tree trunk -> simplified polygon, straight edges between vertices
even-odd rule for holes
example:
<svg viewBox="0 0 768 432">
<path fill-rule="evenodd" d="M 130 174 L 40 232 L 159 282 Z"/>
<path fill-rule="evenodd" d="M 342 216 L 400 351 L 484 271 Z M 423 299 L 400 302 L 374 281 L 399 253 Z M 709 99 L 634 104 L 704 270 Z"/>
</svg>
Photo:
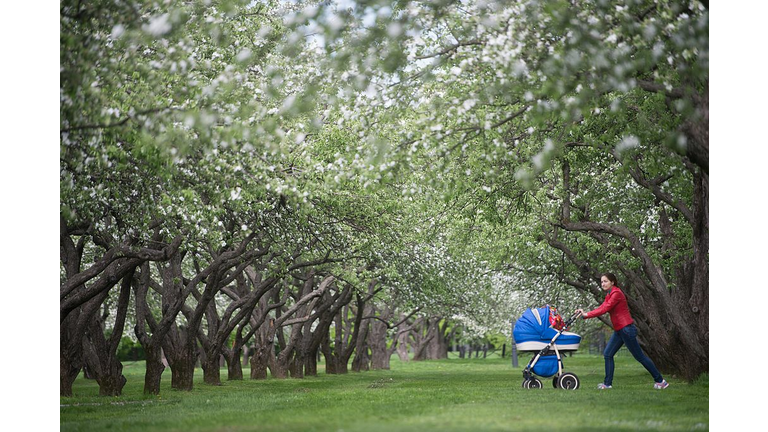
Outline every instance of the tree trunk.
<svg viewBox="0 0 768 432">
<path fill-rule="evenodd" d="M 86 337 L 83 342 L 84 346 L 84 355 L 86 363 L 94 373 L 94 377 L 99 385 L 99 394 L 102 396 L 120 396 L 123 388 L 127 380 L 122 374 L 123 365 L 116 357 L 115 353 L 110 353 L 108 344 L 104 337 L 100 323 L 94 320 L 90 326 Z"/>
<path fill-rule="evenodd" d="M 69 397 L 73 396 L 72 389 L 72 385 L 79 374 L 83 366 L 82 351 L 82 344 L 71 339 L 78 339 L 74 334 L 79 315 L 79 312 L 76 311 L 71 313 L 60 325 L 60 396 Z"/>
<path fill-rule="evenodd" d="M 219 316 L 215 302 L 211 301 L 204 313 L 208 323 L 207 334 L 199 330 L 198 335 L 206 356 L 220 358 L 227 363 L 229 380 L 242 379 L 242 369 L 239 357 L 241 350 L 249 337 L 256 332 L 263 322 L 268 312 L 265 296 L 277 282 L 276 278 L 263 279 L 259 273 L 249 266 L 250 262 L 246 260 L 235 269 L 219 285 L 226 285 L 232 278 L 237 282 L 234 288 L 228 290 L 228 296 L 234 300 L 227 308 L 222 316 Z M 211 360 L 202 364 L 204 375 L 204 383 L 214 385 L 221 385 L 219 369 L 214 369 L 214 362 Z M 225 346 L 234 330 L 236 335 L 230 349 Z M 243 334 L 245 327 L 251 325 L 252 332 L 245 336 Z M 257 305 L 261 306 L 257 312 L 257 317 L 253 316 Z M 252 290 L 248 289 L 248 280 L 251 284 Z M 266 253 L 264 248 L 259 254 Z"/>
<path fill-rule="evenodd" d="M 276 319 L 269 324 L 268 338 L 273 341 L 276 336 L 280 350 L 279 354 L 272 357 L 271 365 L 272 375 L 276 378 L 283 379 L 290 376 L 303 379 L 303 357 L 296 361 L 296 357 L 303 354 L 297 351 L 301 346 L 303 326 L 306 321 L 310 319 L 313 307 L 317 298 L 309 304 L 297 302 L 294 307 L 283 313 L 277 308 Z M 298 298 L 307 300 L 313 291 L 315 270 L 313 269 L 306 275 L 306 279 L 299 289 Z M 294 313 L 299 315 L 300 319 L 293 321 L 290 325 L 290 338 L 286 341 L 283 336 L 283 324 Z"/>
<path fill-rule="evenodd" d="M 98 310 L 108 295 L 108 291 L 105 291 L 72 311 L 60 324 L 60 392 L 62 396 L 72 396 L 72 384 L 85 365 L 83 348 L 85 340 L 86 330 L 92 323 Z"/>
<path fill-rule="evenodd" d="M 370 359 L 370 367 L 374 370 L 380 369 L 389 370 L 390 368 L 390 357 L 392 353 L 387 347 L 387 324 L 378 320 L 375 320 L 370 323 L 370 330 L 368 334 L 367 343 L 371 350 Z M 396 337 L 393 343 L 394 346 L 397 340 Z"/>
<path fill-rule="evenodd" d="M 288 363 L 282 362 L 270 362 L 269 367 L 270 365 L 270 370 L 273 378 L 280 379 L 285 379 L 289 377 L 289 372 Z"/>
<path fill-rule="evenodd" d="M 304 362 L 304 376 L 317 376 L 317 366 L 320 356 L 320 345 L 322 341 L 323 333 L 329 330 L 324 326 L 321 319 L 320 325 L 319 323 L 313 332 L 311 331 L 312 323 L 308 322 L 305 326 L 304 332 L 308 337 L 308 339 L 302 342 Z"/>
<path fill-rule="evenodd" d="M 364 339 L 358 343 L 355 349 L 355 355 L 352 364 L 352 371 L 355 372 L 368 371 L 370 368 L 371 357 L 368 349 L 368 345 Z"/>
<path fill-rule="evenodd" d="M 110 286 L 97 295 L 91 298 L 81 305 L 75 308 L 65 316 L 60 325 L 60 392 L 62 396 L 72 396 L 72 386 L 80 371 L 85 369 L 86 365 L 84 349 L 90 346 L 86 338 L 87 330 L 94 324 L 100 329 L 97 313 L 109 294 Z M 100 368 L 99 361 L 92 359 L 90 363 L 91 368 Z M 134 268 L 126 270 L 128 282 L 132 277 Z M 106 356 L 110 348 L 102 347 L 98 352 Z M 92 351 L 90 356 L 95 356 L 97 351 Z M 102 334 L 100 334 L 101 341 L 105 342 Z M 96 372 L 90 369 L 90 375 Z M 115 390 L 104 390 L 109 393 Z M 111 361 L 105 359 L 105 364 Z M 111 369 L 107 367 L 105 373 Z M 122 327 L 121 322 L 116 323 Z"/>
<path fill-rule="evenodd" d="M 86 357 L 84 355 L 84 362 L 82 370 L 83 374 L 83 378 L 87 380 L 95 380 L 96 376 L 94 372 L 92 372 L 92 368 L 90 367 Z"/>
<path fill-rule="evenodd" d="M 261 339 L 260 335 L 257 334 L 256 341 L 255 340 L 256 345 L 252 351 L 250 359 L 250 370 L 251 368 L 250 377 L 252 379 L 266 379 L 267 375 L 269 356 L 269 351 L 272 350 L 272 345 L 264 343 Z"/>
<path fill-rule="evenodd" d="M 369 355 L 369 343 L 368 341 L 371 330 L 371 320 L 367 319 L 357 321 L 358 331 L 355 339 L 354 356 L 352 364 L 352 372 L 358 372 L 370 370 L 371 355 Z M 361 312 L 360 318 L 373 316 L 376 312 L 372 304 L 369 302 L 362 307 L 358 306 L 358 311 Z"/>
<path fill-rule="evenodd" d="M 427 359 L 427 347 L 437 335 L 437 330 L 434 324 L 439 319 L 419 318 L 413 325 L 414 328 L 411 334 L 413 338 L 413 361 L 421 361 Z"/>
<path fill-rule="evenodd" d="M 118 300 L 116 317 L 112 331 L 108 340 L 104 334 L 104 323 L 109 313 L 106 309 L 102 317 L 94 316 L 83 339 L 83 350 L 86 363 L 100 386 L 100 396 L 120 396 L 127 379 L 122 374 L 123 366 L 117 357 L 117 351 L 122 334 L 130 298 L 131 286 L 133 279 L 134 271 L 132 270 L 123 279 Z"/>
<path fill-rule="evenodd" d="M 171 378 L 171 387 L 177 390 L 184 391 L 192 391 L 194 384 L 195 356 L 182 356 L 187 358 L 176 357 L 173 361 L 169 356 L 169 361 L 172 373 Z"/>
<path fill-rule="evenodd" d="M 321 345 L 321 351 L 324 357 L 325 361 L 325 371 L 327 375 L 337 374 L 337 362 L 335 358 L 336 357 L 333 352 L 333 348 L 330 343 L 330 339 L 328 335 L 326 335 Z"/>
<path fill-rule="evenodd" d="M 194 372 L 196 363 L 198 359 L 198 354 L 197 341 L 194 335 L 187 329 L 183 327 L 179 328 L 174 325 L 168 337 L 168 341 L 165 346 L 164 351 L 171 370 L 171 384 L 172 388 L 182 391 L 189 391 L 193 390 L 194 382 Z M 216 368 L 218 371 L 218 359 L 216 359 Z"/>
<path fill-rule="evenodd" d="M 339 310 L 338 314 L 335 315 L 335 334 L 333 350 L 333 354 L 330 360 L 335 363 L 334 367 L 336 374 L 346 374 L 348 371 L 347 364 L 343 360 L 343 352 L 344 348 L 343 341 L 343 337 L 345 328 L 343 322 L 341 310 Z"/>
<path fill-rule="evenodd" d="M 241 364 L 243 368 L 249 364 L 250 351 L 251 351 L 249 346 L 245 345 L 242 349 L 242 362 Z"/>
<path fill-rule="evenodd" d="M 333 371 L 347 370 L 338 366 L 348 359 L 352 348 L 344 350 L 344 333 L 349 334 L 350 330 L 341 326 L 341 310 L 351 298 L 352 289 L 346 286 L 341 292 L 334 295 L 325 292 L 325 288 L 334 280 L 330 277 L 321 282 L 318 292 L 325 293 L 315 298 L 312 304 L 303 309 L 303 324 L 293 325 L 291 337 L 294 354 L 295 377 L 302 377 L 306 374 L 316 375 L 318 350 L 323 346 L 323 354 L 332 353 L 326 356 L 326 372 Z M 329 328 L 336 317 L 336 341 L 333 348 L 329 347 Z M 306 296 L 311 295 L 310 286 L 305 285 L 302 295 Z M 303 372 L 299 372 L 298 368 L 304 368 Z"/>
<path fill-rule="evenodd" d="M 82 306 L 71 312 L 60 324 L 60 395 L 66 397 L 73 397 L 72 386 L 80 371 L 83 367 L 81 336 L 76 334 L 78 320 Z M 63 215 L 60 213 L 60 261 L 65 270 L 68 281 L 80 272 L 85 236 L 81 236 L 76 245 L 70 232 L 75 229 L 68 225 Z"/>
<path fill-rule="evenodd" d="M 289 365 L 289 373 L 292 378 L 297 378 L 299 379 L 304 378 L 304 369 L 306 358 L 303 354 L 297 350 L 292 359 Z"/>
<path fill-rule="evenodd" d="M 243 360 L 241 363 L 241 358 L 240 351 L 232 349 L 224 349 L 224 355 L 227 365 L 227 369 L 228 373 L 227 380 L 230 381 L 239 380 L 243 380 L 243 372 L 242 365 L 246 360 L 248 354 L 243 354 L 242 359 Z M 247 347 L 244 347 L 244 351 L 247 351 Z"/>
<path fill-rule="evenodd" d="M 267 379 L 267 371 L 270 366 L 270 361 L 274 360 L 275 352 L 273 334 L 271 330 L 274 320 L 270 319 L 266 324 L 259 325 L 254 334 L 254 346 L 251 353 L 250 362 L 251 371 L 250 376 L 251 379 Z"/>
<path fill-rule="evenodd" d="M 161 321 L 157 322 L 150 311 L 147 299 L 152 281 L 149 263 L 145 262 L 141 265 L 138 280 L 134 287 L 136 324 L 134 328 L 134 333 L 144 349 L 146 354 L 146 364 L 144 394 L 153 395 L 159 394 L 162 374 L 166 368 L 170 366 L 163 350 L 163 344 L 175 320 L 181 306 L 183 299 L 178 299 L 163 292 L 161 296 L 162 304 L 162 316 Z M 171 257 L 172 264 L 180 265 L 180 254 Z M 151 330 L 151 337 L 147 332 L 147 324 Z M 175 308 L 170 307 L 175 303 Z"/>
<path fill-rule="evenodd" d="M 162 375 L 165 369 L 162 359 L 162 351 L 161 347 L 152 344 L 144 346 L 146 357 L 146 366 L 144 390 L 144 394 L 151 395 L 156 395 L 160 394 L 160 386 Z"/>
<path fill-rule="evenodd" d="M 72 385 L 79 374 L 82 366 L 78 367 L 79 361 L 73 358 L 68 357 L 69 354 L 62 351 L 60 354 L 60 396 L 65 397 L 69 397 L 73 396 Z"/>
<path fill-rule="evenodd" d="M 398 337 L 397 353 L 400 361 L 407 362 L 409 361 L 408 338 L 409 336 L 407 332 L 402 332 Z"/>
<path fill-rule="evenodd" d="M 378 282 L 374 279 L 369 285 L 369 292 L 367 296 L 362 296 L 356 293 L 356 308 L 351 308 L 354 312 L 354 321 L 350 326 L 344 326 L 348 337 L 345 344 L 346 345 L 342 351 L 342 361 L 348 364 L 353 354 L 356 354 L 352 363 L 352 370 L 356 372 L 369 369 L 369 360 L 368 349 L 366 339 L 369 326 L 368 320 L 363 320 L 364 317 L 371 314 L 372 310 L 368 302 L 372 296 L 373 289 Z"/>
<path fill-rule="evenodd" d="M 323 341 L 321 346 L 321 350 L 325 358 L 326 368 L 326 374 L 344 374 L 348 373 L 348 364 L 344 360 L 343 356 L 338 352 L 334 342 L 333 346 L 326 332 L 326 336 Z"/>
<path fill-rule="evenodd" d="M 449 324 L 447 320 L 443 320 L 443 326 L 440 325 L 440 318 L 436 318 L 430 322 L 430 330 L 434 333 L 435 337 L 428 343 L 426 351 L 426 358 L 431 360 L 442 359 L 446 359 L 448 356 L 448 341 L 450 336 L 447 333 Z"/>
<path fill-rule="evenodd" d="M 337 357 L 336 372 L 338 374 L 347 374 L 349 370 L 348 369 L 348 363 L 343 361 L 340 357 Z"/>
<path fill-rule="evenodd" d="M 213 355 L 203 355 L 201 359 L 201 367 L 203 371 L 204 378 L 203 379 L 204 383 L 210 385 L 219 386 L 221 385 L 220 368 L 220 361 L 221 359 L 219 355 L 211 356 Z"/>
<path fill-rule="evenodd" d="M 318 359 L 317 351 L 313 352 L 305 358 L 305 376 L 317 376 L 317 357 Z"/>
</svg>

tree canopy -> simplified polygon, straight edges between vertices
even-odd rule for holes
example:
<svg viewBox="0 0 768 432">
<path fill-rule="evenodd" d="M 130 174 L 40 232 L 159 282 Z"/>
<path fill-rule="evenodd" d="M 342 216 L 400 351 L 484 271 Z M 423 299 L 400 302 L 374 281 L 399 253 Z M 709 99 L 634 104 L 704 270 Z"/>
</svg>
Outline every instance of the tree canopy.
<svg viewBox="0 0 768 432">
<path fill-rule="evenodd" d="M 603 300 L 596 282 L 603 271 L 619 274 L 650 355 L 661 367 L 691 379 L 708 370 L 709 332 L 709 49 L 708 3 L 659 1 L 433 1 L 287 2 L 277 1 L 180 1 L 150 2 L 103 0 L 60 2 L 60 298 L 62 394 L 86 362 L 106 381 L 120 375 L 114 357 L 127 319 L 149 356 L 145 391 L 156 394 L 162 347 L 172 366 L 175 388 L 189 389 L 194 356 L 203 356 L 206 382 L 217 383 L 219 354 L 233 363 L 246 342 L 252 339 L 276 375 L 312 373 L 318 349 L 343 372 L 353 350 L 368 352 L 362 334 L 376 334 L 371 320 L 385 322 L 396 342 L 404 329 L 426 328 L 413 334 L 414 344 L 436 332 L 448 332 L 447 320 L 474 337 L 509 331 L 508 321 L 529 306 L 556 303 L 563 311 Z M 114 328 L 108 332 L 101 310 Z"/>
</svg>

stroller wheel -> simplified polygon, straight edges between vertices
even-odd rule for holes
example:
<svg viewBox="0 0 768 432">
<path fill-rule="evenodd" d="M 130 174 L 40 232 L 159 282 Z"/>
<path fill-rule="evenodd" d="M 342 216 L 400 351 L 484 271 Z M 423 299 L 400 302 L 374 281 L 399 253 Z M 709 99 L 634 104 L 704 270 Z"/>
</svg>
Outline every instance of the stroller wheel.
<svg viewBox="0 0 768 432">
<path fill-rule="evenodd" d="M 531 380 L 529 379 L 525 379 L 522 384 L 522 386 L 524 389 L 528 389 Z"/>
<path fill-rule="evenodd" d="M 560 376 L 558 380 L 558 387 L 563 389 L 572 390 L 578 389 L 580 385 L 580 382 L 577 376 L 573 373 L 567 372 Z"/>
<path fill-rule="evenodd" d="M 528 386 L 524 388 L 533 389 L 540 389 L 544 386 L 542 386 L 542 382 L 536 378 L 532 378 L 532 379 L 528 381 Z"/>
<path fill-rule="evenodd" d="M 559 389 L 559 376 L 555 376 L 552 381 L 553 383 L 553 387 L 557 389 L 558 387 Z"/>
</svg>

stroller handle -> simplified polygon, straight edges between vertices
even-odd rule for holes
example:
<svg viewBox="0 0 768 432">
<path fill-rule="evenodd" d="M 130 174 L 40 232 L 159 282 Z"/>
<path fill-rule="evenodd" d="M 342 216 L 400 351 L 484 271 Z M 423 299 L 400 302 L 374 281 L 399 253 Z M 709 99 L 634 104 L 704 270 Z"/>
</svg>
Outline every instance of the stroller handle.
<svg viewBox="0 0 768 432">
<path fill-rule="evenodd" d="M 564 328 L 570 327 L 570 326 L 581 314 L 577 312 L 576 311 L 565 323 Z"/>
</svg>

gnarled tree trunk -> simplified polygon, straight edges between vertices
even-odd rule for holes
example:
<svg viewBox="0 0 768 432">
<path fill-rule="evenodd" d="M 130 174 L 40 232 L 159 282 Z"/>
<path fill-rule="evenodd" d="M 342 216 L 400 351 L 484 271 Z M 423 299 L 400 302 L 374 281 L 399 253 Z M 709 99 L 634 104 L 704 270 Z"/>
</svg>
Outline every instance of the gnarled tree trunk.
<svg viewBox="0 0 768 432">
<path fill-rule="evenodd" d="M 131 287 L 134 271 L 132 271 L 124 277 L 118 301 L 116 319 L 109 339 L 105 338 L 103 324 L 107 316 L 107 311 L 102 318 L 95 316 L 89 326 L 83 341 L 83 349 L 86 362 L 94 373 L 95 378 L 99 385 L 99 391 L 101 396 L 120 396 L 127 380 L 122 374 L 123 365 L 117 358 L 117 351 L 122 334 L 130 298 Z"/>
<path fill-rule="evenodd" d="M 190 334 L 190 330 L 185 327 L 179 328 L 174 324 L 168 336 L 164 345 L 164 351 L 171 370 L 171 385 L 173 389 L 184 391 L 189 391 L 193 390 L 194 384 L 194 374 L 195 368 L 198 358 L 198 351 L 197 342 L 194 334 Z"/>
<path fill-rule="evenodd" d="M 143 346 L 146 354 L 146 366 L 144 384 L 144 394 L 156 395 L 160 394 L 160 385 L 165 366 L 162 360 L 163 355 L 161 346 L 154 344 L 148 344 Z"/>
<path fill-rule="evenodd" d="M 234 380 L 243 380 L 243 373 L 241 357 L 241 352 L 238 350 L 224 348 L 223 353 L 227 366 L 227 379 L 231 381 Z"/>
<path fill-rule="evenodd" d="M 73 396 L 72 388 L 73 384 L 83 367 L 82 346 L 79 342 L 81 338 L 76 332 L 77 322 L 80 314 L 78 310 L 71 313 L 60 325 L 60 395 L 66 397 Z"/>
<path fill-rule="evenodd" d="M 369 353 L 369 346 L 368 339 L 370 332 L 371 325 L 370 320 L 367 319 L 359 323 L 360 328 L 356 340 L 354 351 L 354 358 L 352 362 L 352 372 L 358 372 L 370 370 L 371 356 Z M 368 303 L 363 307 L 363 316 L 367 317 L 371 316 L 375 313 L 372 304 Z"/>
<path fill-rule="evenodd" d="M 437 335 L 437 330 L 434 323 L 437 319 L 427 318 L 418 318 L 414 324 L 411 332 L 411 336 L 413 341 L 413 351 L 414 351 L 412 359 L 414 361 L 419 361 L 427 359 L 427 349 L 428 345 Z"/>
</svg>

